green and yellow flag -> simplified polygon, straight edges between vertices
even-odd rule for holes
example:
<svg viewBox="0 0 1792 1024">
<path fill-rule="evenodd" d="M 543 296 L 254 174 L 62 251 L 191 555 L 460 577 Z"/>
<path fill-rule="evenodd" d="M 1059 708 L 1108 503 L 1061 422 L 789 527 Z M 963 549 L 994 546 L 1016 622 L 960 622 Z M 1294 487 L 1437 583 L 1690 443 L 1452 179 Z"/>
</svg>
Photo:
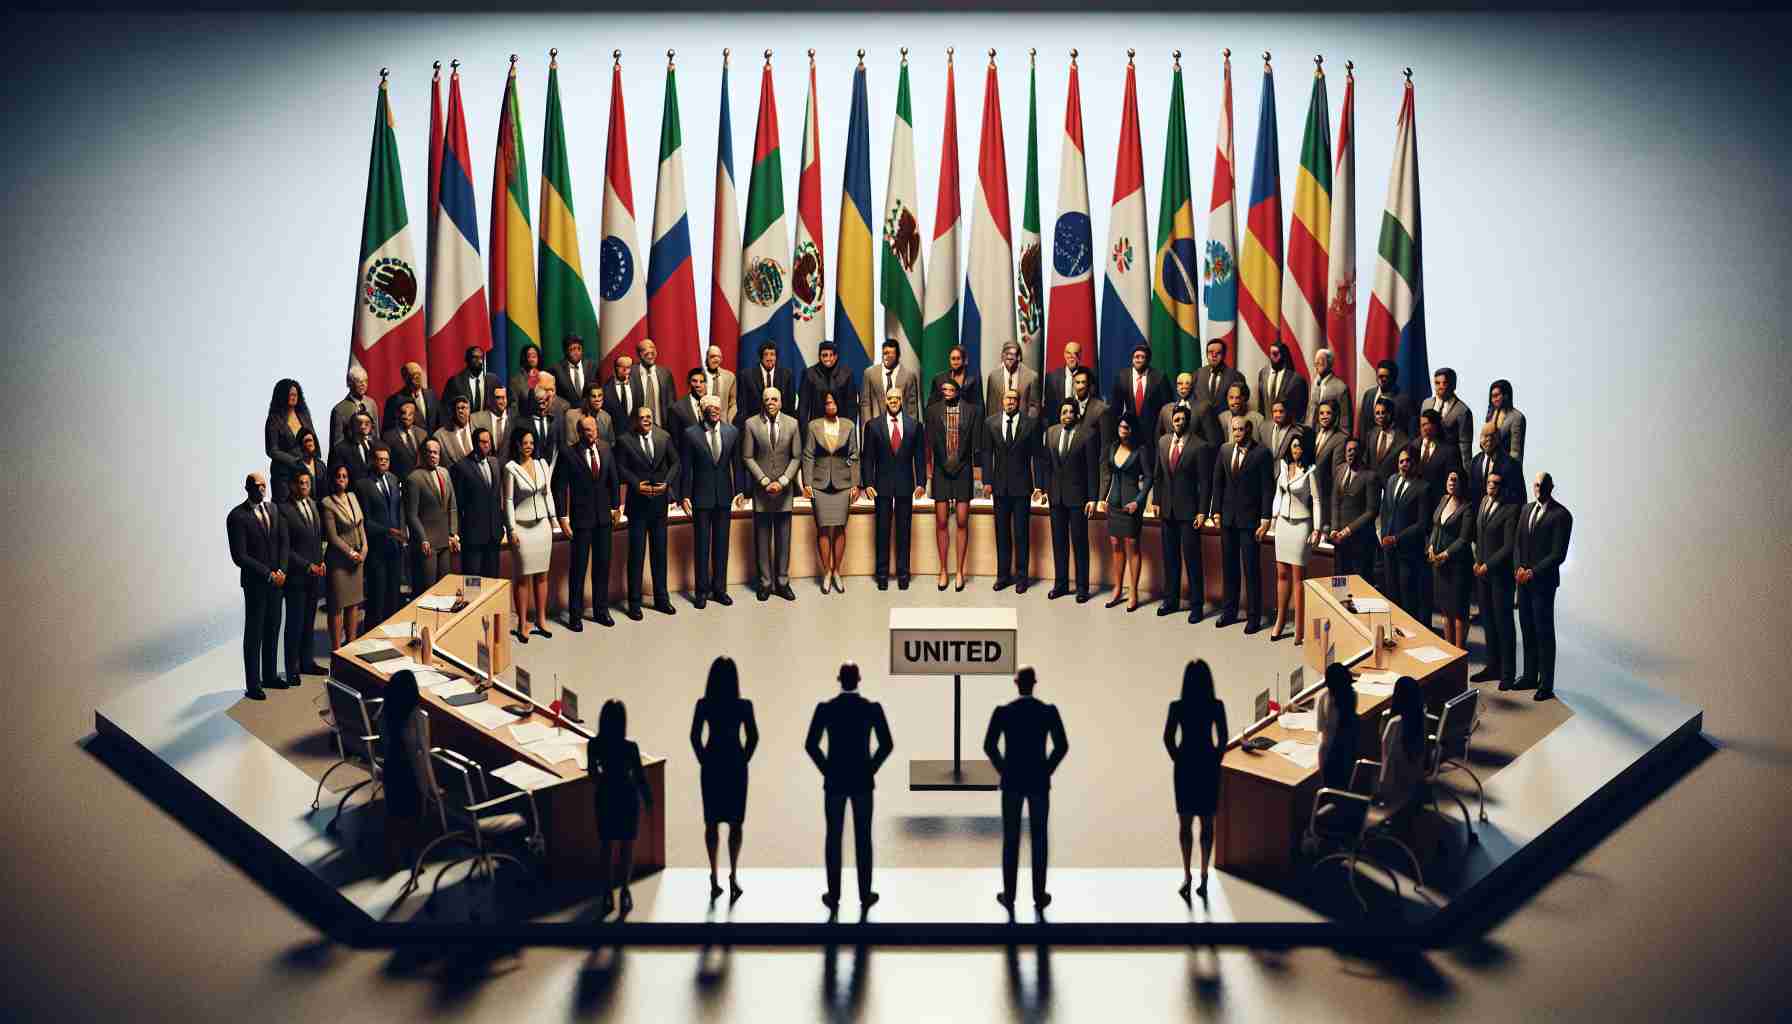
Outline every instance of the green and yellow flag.
<svg viewBox="0 0 1792 1024">
<path fill-rule="evenodd" d="M 539 286 L 539 335 L 544 367 L 557 362 L 563 357 L 563 339 L 569 332 L 583 338 L 589 351 L 597 334 L 597 316 L 583 276 L 557 74 L 556 50 L 551 52 L 545 117 L 540 201 Z M 577 396 L 563 396 L 568 402 L 577 403 Z"/>
</svg>

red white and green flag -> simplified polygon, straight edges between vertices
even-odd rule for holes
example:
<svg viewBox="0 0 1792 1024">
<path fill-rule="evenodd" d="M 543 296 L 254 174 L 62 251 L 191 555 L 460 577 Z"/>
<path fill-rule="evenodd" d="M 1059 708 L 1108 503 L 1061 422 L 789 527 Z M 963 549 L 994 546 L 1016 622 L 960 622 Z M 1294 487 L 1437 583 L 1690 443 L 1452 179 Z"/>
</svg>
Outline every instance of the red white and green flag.
<svg viewBox="0 0 1792 1024">
<path fill-rule="evenodd" d="M 1371 366 L 1384 359 L 1394 359 L 1399 366 L 1398 385 L 1406 394 L 1423 394 L 1430 383 L 1423 300 L 1420 212 L 1414 90 L 1410 78 L 1406 81 L 1398 120 L 1394 156 L 1378 244 L 1377 268 L 1364 329 L 1364 360 Z"/>
<path fill-rule="evenodd" d="M 1354 178 L 1354 76 L 1347 62 L 1346 90 L 1342 103 L 1332 184 L 1332 214 L 1328 263 L 1326 343 L 1334 354 L 1334 371 L 1344 382 L 1353 400 L 1356 394 L 1356 381 L 1373 379 L 1372 371 L 1359 377 L 1356 320 L 1356 219 Z"/>
<path fill-rule="evenodd" d="M 402 366 L 407 362 L 421 363 L 425 360 L 424 323 L 418 272 L 409 225 L 394 121 L 389 103 L 387 84 L 383 73 L 377 95 L 363 224 L 355 286 L 355 307 L 348 364 L 367 372 L 370 394 L 383 395 L 397 391 L 402 384 Z"/>
<path fill-rule="evenodd" d="M 825 302 L 826 266 L 823 244 L 820 132 L 814 50 L 809 50 L 809 75 L 799 172 L 794 248 L 792 257 L 791 286 L 793 332 L 801 362 L 791 368 L 797 374 L 818 361 L 820 343 L 826 338 Z"/>
<path fill-rule="evenodd" d="M 921 346 L 923 318 L 924 269 L 907 57 L 905 48 L 901 63 L 891 141 L 891 153 L 882 228 L 880 297 L 884 308 L 884 338 L 897 342 L 901 358 L 911 369 L 921 366 Z"/>
<path fill-rule="evenodd" d="M 934 285 L 926 290 L 921 362 L 922 388 L 938 373 L 946 369 L 950 348 L 958 342 L 958 291 L 960 279 L 959 234 L 961 199 L 954 78 L 952 51 L 949 47 L 945 106 L 934 230 L 928 258 Z"/>
<path fill-rule="evenodd" d="M 1294 204 L 1288 233 L 1282 290 L 1279 334 L 1298 373 L 1311 380 L 1316 352 L 1325 347 L 1328 259 L 1331 219 L 1331 166 L 1329 108 L 1323 68 L 1316 63 L 1295 185 Z"/>
<path fill-rule="evenodd" d="M 1023 197 L 1023 217 L 1020 238 L 1016 295 L 1017 326 L 1024 364 L 1037 371 L 1044 371 L 1047 320 L 1043 273 L 1043 253 L 1040 222 L 1036 50 L 1030 50 L 1027 165 Z"/>
<path fill-rule="evenodd" d="M 790 238 L 785 222 L 781 149 L 769 49 L 762 72 L 752 168 L 749 179 L 741 288 L 742 303 L 738 366 L 757 365 L 760 346 L 769 343 L 775 347 L 782 367 L 800 363 L 792 330 L 790 274 L 788 265 Z"/>
</svg>

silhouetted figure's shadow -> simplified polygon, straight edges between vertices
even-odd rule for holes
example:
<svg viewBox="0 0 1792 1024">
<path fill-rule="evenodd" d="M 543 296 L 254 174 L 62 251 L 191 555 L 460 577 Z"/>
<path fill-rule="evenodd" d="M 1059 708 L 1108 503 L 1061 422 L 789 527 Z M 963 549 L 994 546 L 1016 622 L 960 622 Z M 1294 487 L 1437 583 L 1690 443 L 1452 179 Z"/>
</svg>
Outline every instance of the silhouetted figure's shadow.
<svg viewBox="0 0 1792 1024">
<path fill-rule="evenodd" d="M 1036 1022 L 1048 1020 L 1050 1016 L 1052 993 L 1052 979 L 1049 947 L 1043 943 L 1036 946 L 1034 981 L 1030 991 L 1024 981 L 1021 970 L 1019 945 L 1013 944 L 1006 945 L 1005 954 L 1009 1000 L 1017 1019 L 1026 1022 Z"/>
<path fill-rule="evenodd" d="M 862 1006 L 865 988 L 869 951 L 868 946 L 862 942 L 854 947 L 851 969 L 842 992 L 839 976 L 838 957 L 839 946 L 831 943 L 823 948 L 824 959 L 821 996 L 825 1018 L 829 1021 L 848 1021 L 856 1019 Z"/>
</svg>

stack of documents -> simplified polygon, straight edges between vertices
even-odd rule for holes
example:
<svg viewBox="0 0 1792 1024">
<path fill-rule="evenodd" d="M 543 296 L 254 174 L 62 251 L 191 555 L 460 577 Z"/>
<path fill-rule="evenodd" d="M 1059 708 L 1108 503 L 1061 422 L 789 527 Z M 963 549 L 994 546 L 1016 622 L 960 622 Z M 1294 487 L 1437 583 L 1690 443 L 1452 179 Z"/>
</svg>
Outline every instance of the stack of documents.
<svg viewBox="0 0 1792 1024">
<path fill-rule="evenodd" d="M 379 627 L 380 634 L 387 638 L 408 640 L 411 634 L 412 623 L 408 622 L 388 623 Z"/>
<path fill-rule="evenodd" d="M 1282 740 L 1271 747 L 1272 751 L 1285 757 L 1298 767 L 1309 770 L 1317 767 L 1319 754 L 1317 744 L 1305 743 L 1293 740 Z"/>
<path fill-rule="evenodd" d="M 442 681 L 436 683 L 429 687 L 431 693 L 444 700 L 476 692 L 478 687 L 472 683 L 464 680 L 454 679 L 448 679 L 444 677 Z"/>
<path fill-rule="evenodd" d="M 1358 613 L 1386 613 L 1391 610 L 1389 602 L 1385 598 L 1363 597 L 1356 597 L 1353 602 L 1355 608 Z"/>
<path fill-rule="evenodd" d="M 379 662 L 376 666 L 377 670 L 384 673 L 388 678 L 401 671 L 408 670 L 413 672 L 430 671 L 423 665 L 414 659 L 406 657 Z"/>
<path fill-rule="evenodd" d="M 581 737 L 573 739 L 543 741 L 526 745 L 525 749 L 548 763 L 557 764 L 566 761 L 574 761 L 580 770 L 587 770 L 587 742 Z"/>
<path fill-rule="evenodd" d="M 532 722 L 521 722 L 510 726 L 510 732 L 518 743 L 525 745 L 549 739 L 555 736 L 558 731 L 554 726 L 542 723 Z"/>
<path fill-rule="evenodd" d="M 500 707 L 487 702 L 461 706 L 457 709 L 464 717 L 485 729 L 495 731 L 514 721 L 514 717 Z"/>
<path fill-rule="evenodd" d="M 1280 724 L 1286 729 L 1295 731 L 1318 732 L 1318 722 L 1317 709 L 1301 712 L 1285 711 L 1280 718 Z"/>
<path fill-rule="evenodd" d="M 1451 655 L 1447 652 L 1433 645 L 1426 645 L 1405 650 L 1405 653 L 1426 664 L 1435 663 L 1449 659 Z"/>
<path fill-rule="evenodd" d="M 395 650 L 394 646 L 386 640 L 368 635 L 345 646 L 342 650 L 347 654 L 359 657 L 382 650 Z"/>
<path fill-rule="evenodd" d="M 417 606 L 421 609 L 446 612 L 451 611 L 457 599 L 454 595 L 427 595 L 417 601 Z"/>
<path fill-rule="evenodd" d="M 1392 694 L 1397 675 L 1391 671 L 1375 670 L 1366 670 L 1360 673 L 1354 685 L 1355 690 L 1360 694 L 1374 698 L 1388 697 Z"/>
<path fill-rule="evenodd" d="M 499 778 L 521 790 L 531 791 L 555 784 L 561 780 L 557 777 L 524 761 L 516 761 L 489 772 L 493 776 Z"/>
</svg>

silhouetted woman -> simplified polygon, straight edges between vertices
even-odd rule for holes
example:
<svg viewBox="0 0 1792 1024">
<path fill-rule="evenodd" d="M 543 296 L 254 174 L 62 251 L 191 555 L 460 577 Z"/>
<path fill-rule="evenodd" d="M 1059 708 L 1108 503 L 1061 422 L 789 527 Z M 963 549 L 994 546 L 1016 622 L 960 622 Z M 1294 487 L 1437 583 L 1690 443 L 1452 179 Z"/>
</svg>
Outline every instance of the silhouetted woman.
<svg viewBox="0 0 1792 1024">
<path fill-rule="evenodd" d="M 1326 666 L 1324 678 L 1325 690 L 1318 696 L 1317 715 L 1320 738 L 1320 766 L 1323 786 L 1341 790 L 1348 790 L 1358 751 L 1358 737 L 1357 696 L 1352 675 L 1344 665 L 1334 662 Z"/>
<path fill-rule="evenodd" d="M 725 656 L 713 660 L 703 697 L 696 701 L 690 735 L 691 744 L 699 761 L 706 848 L 710 869 L 710 896 L 712 901 L 723 893 L 716 879 L 720 824 L 729 824 L 730 902 L 738 900 L 743 893 L 737 878 L 748 785 L 748 765 L 758 745 L 759 735 L 751 702 L 740 697 L 738 671 L 734 660 Z M 707 743 L 703 739 L 706 725 L 708 730 Z"/>
<path fill-rule="evenodd" d="M 612 901 L 611 888 L 620 886 L 619 919 L 631 912 L 633 903 L 629 885 L 632 874 L 634 846 L 643 807 L 651 807 L 651 797 L 637 744 L 627 738 L 626 708 L 620 700 L 607 700 L 600 711 L 597 734 L 588 742 L 588 769 L 599 776 L 595 789 L 597 821 L 604 881 L 600 920 L 619 904 Z"/>
<path fill-rule="evenodd" d="M 410 859 L 421 833 L 423 802 L 415 761 L 420 745 L 416 740 L 422 722 L 418 717 L 420 699 L 415 677 L 409 669 L 393 673 L 384 690 L 379 729 L 380 754 L 382 759 L 381 778 L 386 816 L 384 839 L 387 871 L 397 870 Z"/>
<path fill-rule="evenodd" d="M 1194 818 L 1200 818 L 1201 881 L 1195 893 L 1205 900 L 1210 860 L 1214 843 L 1213 827 L 1220 780 L 1220 760 L 1227 742 L 1227 726 L 1224 705 L 1216 698 L 1212 674 L 1205 660 L 1194 660 L 1186 665 L 1179 699 L 1170 703 L 1164 731 L 1164 743 L 1174 764 L 1173 779 L 1185 880 L 1178 892 L 1185 901 L 1189 899 L 1192 881 L 1190 866 L 1193 843 L 1192 826 Z"/>
</svg>

